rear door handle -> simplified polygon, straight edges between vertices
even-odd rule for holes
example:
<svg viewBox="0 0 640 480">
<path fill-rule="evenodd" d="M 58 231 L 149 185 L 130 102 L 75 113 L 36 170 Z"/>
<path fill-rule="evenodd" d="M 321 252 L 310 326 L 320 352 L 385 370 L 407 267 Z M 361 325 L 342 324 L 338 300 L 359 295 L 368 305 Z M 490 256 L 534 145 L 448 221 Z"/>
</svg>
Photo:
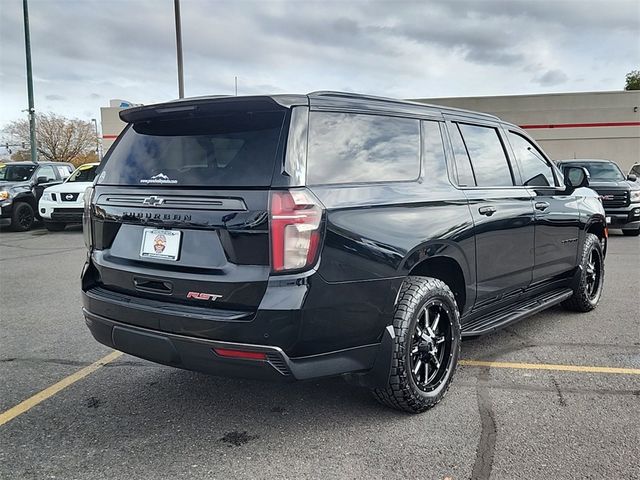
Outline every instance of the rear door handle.
<svg viewBox="0 0 640 480">
<path fill-rule="evenodd" d="M 542 211 L 546 210 L 550 205 L 548 202 L 544 202 L 540 201 L 542 202 L 536 202 L 535 205 L 535 209 Z"/>
<path fill-rule="evenodd" d="M 496 208 L 492 206 L 484 206 L 478 208 L 479 213 L 486 216 L 490 216 L 494 214 L 496 212 Z"/>
</svg>

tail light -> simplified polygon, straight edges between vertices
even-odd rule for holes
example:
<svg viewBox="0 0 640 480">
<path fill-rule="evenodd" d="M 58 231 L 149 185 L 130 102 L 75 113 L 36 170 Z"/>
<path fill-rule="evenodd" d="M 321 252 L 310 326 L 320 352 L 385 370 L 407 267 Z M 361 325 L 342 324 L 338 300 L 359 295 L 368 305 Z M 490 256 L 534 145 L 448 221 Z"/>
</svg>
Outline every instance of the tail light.
<svg viewBox="0 0 640 480">
<path fill-rule="evenodd" d="M 316 261 L 320 243 L 320 228 L 323 209 L 319 201 L 309 192 L 305 190 L 288 190 L 271 192 L 270 211 L 270 227 L 272 268 L 274 272 L 305 269 L 313 265 Z"/>
<path fill-rule="evenodd" d="M 89 187 L 85 190 L 83 199 L 84 205 L 82 226 L 83 224 L 83 235 L 85 244 L 88 249 L 91 249 L 92 241 L 91 220 L 90 209 L 94 191 L 94 187 Z"/>
</svg>

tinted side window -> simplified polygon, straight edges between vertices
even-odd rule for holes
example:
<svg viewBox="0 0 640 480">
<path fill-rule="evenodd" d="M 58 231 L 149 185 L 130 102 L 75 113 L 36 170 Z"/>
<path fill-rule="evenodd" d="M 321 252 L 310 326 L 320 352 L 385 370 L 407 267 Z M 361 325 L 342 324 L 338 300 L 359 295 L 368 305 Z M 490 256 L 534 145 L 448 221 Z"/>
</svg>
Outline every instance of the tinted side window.
<svg viewBox="0 0 640 480">
<path fill-rule="evenodd" d="M 448 182 L 447 172 L 445 159 L 444 148 L 439 122 L 435 121 L 422 121 L 422 135 L 423 141 L 422 154 L 425 176 L 425 180 L 431 180 L 435 182 Z"/>
<path fill-rule="evenodd" d="M 54 181 L 57 179 L 54 170 L 52 166 L 48 165 L 47 166 L 43 166 L 39 168 L 36 178 L 46 176 L 48 181 Z"/>
<path fill-rule="evenodd" d="M 515 156 L 520 165 L 523 183 L 522 184 L 526 186 L 554 186 L 555 182 L 552 169 L 534 146 L 525 138 L 515 133 L 509 131 L 508 136 L 509 142 L 513 148 Z"/>
<path fill-rule="evenodd" d="M 497 131 L 495 128 L 474 125 L 460 124 L 460 129 L 472 163 L 476 181 L 478 186 L 512 186 L 513 182 L 510 169 L 506 155 Z"/>
<path fill-rule="evenodd" d="M 454 154 L 458 177 L 458 185 L 463 186 L 475 186 L 476 183 L 473 171 L 466 148 L 457 124 L 452 124 L 449 130 Z"/>
<path fill-rule="evenodd" d="M 420 121 L 413 119 L 397 118 L 374 115 L 339 113 L 311 112 L 309 119 L 309 133 L 307 167 L 307 184 L 327 184 L 413 180 L 418 178 L 420 167 Z"/>
</svg>

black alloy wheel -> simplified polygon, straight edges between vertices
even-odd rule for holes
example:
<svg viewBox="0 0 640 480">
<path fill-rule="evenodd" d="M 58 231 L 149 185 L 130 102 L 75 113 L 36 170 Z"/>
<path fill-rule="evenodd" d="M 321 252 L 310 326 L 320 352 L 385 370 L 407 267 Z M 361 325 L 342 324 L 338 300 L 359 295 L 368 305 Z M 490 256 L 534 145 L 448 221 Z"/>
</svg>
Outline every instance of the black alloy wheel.
<svg viewBox="0 0 640 480">
<path fill-rule="evenodd" d="M 30 230 L 33 225 L 35 218 L 33 210 L 31 206 L 28 203 L 21 202 L 14 204 L 14 209 L 12 217 L 11 226 L 13 230 L 18 231 L 26 231 Z"/>
<path fill-rule="evenodd" d="M 573 286 L 573 295 L 561 304 L 567 309 L 580 312 L 587 312 L 593 310 L 598 304 L 602 294 L 604 282 L 604 253 L 601 240 L 595 235 L 587 232 L 581 254 L 581 259 L 577 273 L 577 278 L 576 282 Z"/>
<path fill-rule="evenodd" d="M 437 388 L 446 376 L 451 365 L 450 359 L 452 355 L 451 348 L 451 325 L 450 314 L 446 306 L 439 300 L 433 299 L 424 306 L 415 324 L 414 334 L 411 341 L 409 364 L 413 380 L 419 389 L 426 392 L 430 392 Z"/>
<path fill-rule="evenodd" d="M 593 300 L 599 297 L 602 284 L 602 260 L 599 250 L 594 248 L 590 251 L 588 262 L 586 266 L 586 271 L 585 292 L 589 299 Z"/>
<path fill-rule="evenodd" d="M 460 352 L 461 336 L 458 307 L 454 295 L 448 285 L 439 279 L 423 276 L 410 276 L 405 279 L 398 295 L 393 321 L 394 339 L 389 376 L 386 384 L 373 389 L 374 396 L 381 403 L 392 408 L 411 413 L 421 413 L 434 406 L 444 397 L 452 381 Z"/>
</svg>

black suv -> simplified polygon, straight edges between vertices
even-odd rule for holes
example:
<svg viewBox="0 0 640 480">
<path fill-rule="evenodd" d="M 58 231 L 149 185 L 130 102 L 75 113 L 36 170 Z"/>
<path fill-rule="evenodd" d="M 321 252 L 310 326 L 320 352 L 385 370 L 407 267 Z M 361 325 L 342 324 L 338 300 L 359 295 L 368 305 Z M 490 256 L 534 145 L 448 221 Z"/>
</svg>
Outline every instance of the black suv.
<svg viewBox="0 0 640 480">
<path fill-rule="evenodd" d="M 46 187 L 61 183 L 75 170 L 72 164 L 60 162 L 12 162 L 8 163 L 0 163 L 0 228 L 9 226 L 15 231 L 28 231 L 33 225 L 35 220 L 40 219 L 38 211 L 38 202 Z"/>
<path fill-rule="evenodd" d="M 584 168 L 589 172 L 590 178 L 589 183 L 591 188 L 601 195 L 606 214 L 607 222 L 611 228 L 622 229 L 623 235 L 636 236 L 640 235 L 640 184 L 636 183 L 637 178 L 635 174 L 624 175 L 617 164 L 608 160 L 577 159 L 573 160 L 563 160 L 556 162 L 561 169 L 578 166 Z"/>
<path fill-rule="evenodd" d="M 421 412 L 437 403 L 447 390 L 457 364 L 462 336 L 479 336 L 561 302 L 571 310 L 586 311 L 596 307 L 602 292 L 607 231 L 603 207 L 596 193 L 585 187 L 588 175 L 582 167 L 569 170 L 563 185 L 560 173 L 525 132 L 490 115 L 388 99 L 342 93 L 321 92 L 304 95 L 199 98 L 128 109 L 119 114 L 128 124 L 103 162 L 94 187 L 85 197 L 84 231 L 89 253 L 82 275 L 83 310 L 87 325 L 99 343 L 163 364 L 216 374 L 288 381 L 342 375 L 355 384 L 371 388 L 382 403 L 410 412 Z"/>
</svg>

